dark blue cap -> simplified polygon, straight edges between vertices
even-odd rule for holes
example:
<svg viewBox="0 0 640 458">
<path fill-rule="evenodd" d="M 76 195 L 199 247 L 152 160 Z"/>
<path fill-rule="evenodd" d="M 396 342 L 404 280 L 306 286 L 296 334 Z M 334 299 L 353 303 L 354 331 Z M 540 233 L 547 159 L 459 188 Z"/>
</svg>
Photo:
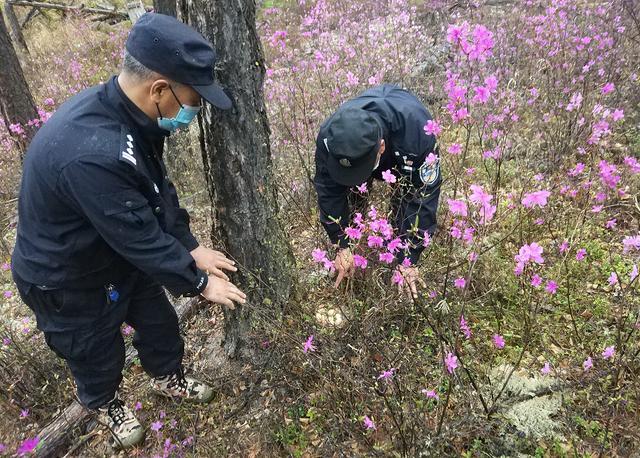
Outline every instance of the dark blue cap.
<svg viewBox="0 0 640 458">
<path fill-rule="evenodd" d="M 126 41 L 126 48 L 130 55 L 146 67 L 160 74 L 177 82 L 190 86 L 211 104 L 222 109 L 227 109 L 231 107 L 231 101 L 220 86 L 214 84 L 213 71 L 216 60 L 216 55 L 212 46 L 200 33 L 171 16 L 155 13 L 146 13 L 134 24 Z"/>
</svg>

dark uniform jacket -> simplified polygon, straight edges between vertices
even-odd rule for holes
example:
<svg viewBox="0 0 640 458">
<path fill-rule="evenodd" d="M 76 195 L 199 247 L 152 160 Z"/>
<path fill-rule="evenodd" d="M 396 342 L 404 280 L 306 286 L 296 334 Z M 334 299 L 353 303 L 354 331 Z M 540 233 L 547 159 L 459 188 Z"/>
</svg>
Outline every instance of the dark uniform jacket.
<svg viewBox="0 0 640 458">
<path fill-rule="evenodd" d="M 197 268 L 189 252 L 199 245 L 189 230 L 189 216 L 186 210 L 180 208 L 176 191 L 168 176 L 162 157 L 163 140 L 168 133 L 160 128 L 127 98 L 114 77 L 106 83 L 85 90 L 64 103 L 38 132 L 30 145 L 25 158 L 19 201 L 19 217 L 16 244 L 12 260 L 14 274 L 24 281 L 46 288 L 90 288 L 100 286 L 124 277 L 135 269 L 145 272 L 176 295 L 196 295 L 206 287 L 207 276 Z"/>
<path fill-rule="evenodd" d="M 414 95 L 393 85 L 386 84 L 367 90 L 357 97 L 344 103 L 338 110 L 348 107 L 362 108 L 379 116 L 384 131 L 385 149 L 378 167 L 372 172 L 370 179 L 382 180 L 382 171 L 392 170 L 401 184 L 400 197 L 392 224 L 409 248 L 395 255 L 399 263 L 407 257 L 416 265 L 423 248 L 421 239 L 426 231 L 431 236 L 436 228 L 436 214 L 440 191 L 441 178 L 439 160 L 431 164 L 424 162 L 429 153 L 438 154 L 435 136 L 425 134 L 424 125 L 432 118 L 429 112 Z M 349 244 L 342 230 L 350 224 L 349 193 L 353 192 L 349 187 L 338 184 L 331 177 L 325 165 L 328 153 L 324 141 L 330 117 L 321 127 L 316 143 L 316 173 L 314 181 L 317 192 L 321 221 L 331 241 L 343 248 Z"/>
</svg>

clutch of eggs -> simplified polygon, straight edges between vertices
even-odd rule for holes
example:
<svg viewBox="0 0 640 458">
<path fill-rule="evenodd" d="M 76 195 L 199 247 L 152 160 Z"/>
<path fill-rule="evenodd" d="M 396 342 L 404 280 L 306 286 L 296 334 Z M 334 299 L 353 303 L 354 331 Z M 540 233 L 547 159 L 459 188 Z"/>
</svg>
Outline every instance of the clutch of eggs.
<svg viewBox="0 0 640 458">
<path fill-rule="evenodd" d="M 340 327 L 345 324 L 345 319 L 341 312 L 337 309 L 332 307 L 320 306 L 316 312 L 315 317 L 318 323 L 323 326 L 327 326 Z"/>
</svg>

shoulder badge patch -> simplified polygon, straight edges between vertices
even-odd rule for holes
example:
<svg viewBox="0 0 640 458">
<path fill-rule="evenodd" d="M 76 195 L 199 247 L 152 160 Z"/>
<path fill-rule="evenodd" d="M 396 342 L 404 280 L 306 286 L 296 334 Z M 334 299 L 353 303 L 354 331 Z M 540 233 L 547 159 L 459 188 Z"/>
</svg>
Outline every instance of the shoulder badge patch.
<svg viewBox="0 0 640 458">
<path fill-rule="evenodd" d="M 421 180 L 424 185 L 429 186 L 433 185 L 438 179 L 440 175 L 439 157 L 436 161 L 430 164 L 424 163 L 419 169 L 419 175 Z"/>
<path fill-rule="evenodd" d="M 137 160 L 135 156 L 134 149 L 133 139 L 132 135 L 128 133 L 123 129 L 121 137 L 120 152 L 119 159 L 132 165 L 137 167 Z"/>
</svg>

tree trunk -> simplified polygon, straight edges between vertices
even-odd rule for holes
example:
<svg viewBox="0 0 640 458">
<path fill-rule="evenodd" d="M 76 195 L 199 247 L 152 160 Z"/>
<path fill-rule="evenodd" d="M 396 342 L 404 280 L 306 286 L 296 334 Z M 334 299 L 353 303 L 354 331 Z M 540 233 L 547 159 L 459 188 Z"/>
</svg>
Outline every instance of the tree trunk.
<svg viewBox="0 0 640 458">
<path fill-rule="evenodd" d="M 4 9 L 6 14 L 7 20 L 11 29 L 11 36 L 14 43 L 19 46 L 20 50 L 26 54 L 30 54 L 19 22 L 12 4 L 7 0 L 5 0 Z"/>
<path fill-rule="evenodd" d="M 155 12 L 156 12 L 176 17 L 176 0 L 154 0 L 153 3 Z"/>
<path fill-rule="evenodd" d="M 259 313 L 261 319 L 266 322 L 279 319 L 281 307 L 288 298 L 295 277 L 293 257 L 287 236 L 277 218 L 278 206 L 272 167 L 269 137 L 270 133 L 263 99 L 264 59 L 255 24 L 255 4 L 253 0 L 178 0 L 178 14 L 213 43 L 217 54 L 216 77 L 233 101 L 233 108 L 225 112 L 208 106 L 200 117 L 200 141 L 214 217 L 213 238 L 221 242 L 227 252 L 239 265 L 239 274 L 233 279 L 248 295 L 247 305 L 233 311 L 225 310 L 225 350 L 228 356 L 252 356 L 255 347 L 250 341 L 251 315 Z"/>
<path fill-rule="evenodd" d="M 35 132 L 35 127 L 28 126 L 28 121 L 36 119 L 38 115 L 33 98 L 21 68 L 19 60 L 13 47 L 2 16 L 2 12 L 0 10 L 0 82 L 0 115 L 3 119 L 7 130 L 11 124 L 20 124 L 25 132 L 19 133 L 9 131 L 16 142 L 22 155 Z"/>
</svg>

